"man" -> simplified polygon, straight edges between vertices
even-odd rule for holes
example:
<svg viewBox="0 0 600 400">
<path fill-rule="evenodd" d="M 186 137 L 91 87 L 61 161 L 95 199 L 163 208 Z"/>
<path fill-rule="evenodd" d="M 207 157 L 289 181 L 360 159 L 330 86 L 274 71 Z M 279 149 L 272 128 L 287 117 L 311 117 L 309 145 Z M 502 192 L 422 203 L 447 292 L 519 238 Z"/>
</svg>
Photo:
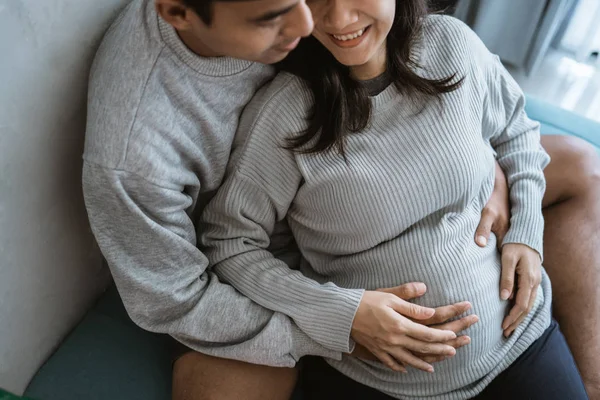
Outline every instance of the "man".
<svg viewBox="0 0 600 400">
<path fill-rule="evenodd" d="M 342 354 L 320 346 L 296 327 L 286 316 L 261 308 L 221 282 L 207 268 L 207 260 L 196 246 L 195 221 L 223 178 L 239 116 L 255 92 L 273 77 L 275 71 L 267 65 L 282 60 L 312 28 L 312 18 L 304 0 L 260 0 L 238 1 L 190 0 L 134 0 L 110 29 L 99 51 L 91 74 L 83 185 L 90 221 L 130 316 L 136 323 L 147 330 L 169 334 L 186 346 L 174 366 L 174 399 L 288 399 L 296 381 L 296 369 L 251 365 L 243 362 L 248 355 L 260 355 L 262 364 L 292 367 L 301 356 L 309 354 L 337 358 Z M 599 309 L 599 261 L 594 246 L 600 214 L 597 161 L 592 152 L 578 141 L 545 137 L 544 145 L 554 160 L 547 170 L 548 192 L 545 199 L 547 224 L 545 261 L 549 274 L 554 280 L 557 313 L 590 391 L 596 389 L 600 378 L 594 375 L 597 363 L 599 321 L 597 317 Z M 506 190 L 501 187 L 484 212 L 477 238 L 488 237 L 492 229 L 501 235 L 507 228 Z M 465 311 L 448 306 L 436 312 L 435 320 L 421 321 L 427 325 L 441 324 Z M 424 290 L 409 285 L 391 291 L 406 300 L 421 294 Z M 515 278 L 514 266 L 505 266 L 505 277 Z M 511 280 L 502 284 L 512 289 Z"/>
</svg>

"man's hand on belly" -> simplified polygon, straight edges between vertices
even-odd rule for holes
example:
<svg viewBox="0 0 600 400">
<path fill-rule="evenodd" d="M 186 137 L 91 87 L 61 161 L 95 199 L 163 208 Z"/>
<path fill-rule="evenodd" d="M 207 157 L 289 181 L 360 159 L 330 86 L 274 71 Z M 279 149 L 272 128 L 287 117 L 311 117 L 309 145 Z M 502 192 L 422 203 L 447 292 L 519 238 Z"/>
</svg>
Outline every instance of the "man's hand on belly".
<svg viewBox="0 0 600 400">
<path fill-rule="evenodd" d="M 505 175 L 496 161 L 496 172 L 494 188 L 492 194 L 487 203 L 482 211 L 480 223 L 475 233 L 475 243 L 481 247 L 485 247 L 489 240 L 490 235 L 492 232 L 496 235 L 498 246 L 501 246 L 504 237 L 508 231 L 510 224 L 510 211 L 509 190 Z"/>
</svg>

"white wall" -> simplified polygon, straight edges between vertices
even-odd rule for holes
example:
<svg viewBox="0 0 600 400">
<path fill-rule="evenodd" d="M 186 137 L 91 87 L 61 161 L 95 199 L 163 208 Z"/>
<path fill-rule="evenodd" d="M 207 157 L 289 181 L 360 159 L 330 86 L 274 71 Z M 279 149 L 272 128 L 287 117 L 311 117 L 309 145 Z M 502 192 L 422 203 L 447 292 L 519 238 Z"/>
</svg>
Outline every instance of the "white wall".
<svg viewBox="0 0 600 400">
<path fill-rule="evenodd" d="M 89 66 L 100 38 L 117 10 L 128 0 L 0 0 L 0 387 L 20 394 L 36 370 L 104 288 L 109 278 L 89 230 L 80 188 L 80 174 L 86 106 L 86 83 Z"/>
</svg>

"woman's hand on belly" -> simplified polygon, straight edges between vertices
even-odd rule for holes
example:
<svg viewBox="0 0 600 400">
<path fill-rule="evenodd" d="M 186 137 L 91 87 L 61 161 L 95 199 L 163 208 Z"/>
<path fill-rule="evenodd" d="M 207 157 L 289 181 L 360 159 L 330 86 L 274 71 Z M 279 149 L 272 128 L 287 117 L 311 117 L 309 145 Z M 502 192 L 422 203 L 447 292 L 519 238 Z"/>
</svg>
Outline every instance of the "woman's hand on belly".
<svg viewBox="0 0 600 400">
<path fill-rule="evenodd" d="M 478 316 L 473 314 L 454 320 L 470 310 L 472 306 L 469 302 L 464 302 L 436 308 L 434 316 L 429 320 L 417 322 L 435 329 L 452 331 L 457 334 L 457 338 L 444 343 L 456 349 L 456 350 L 469 344 L 471 341 L 469 336 L 459 334 L 472 326 L 479 321 Z M 424 293 L 416 294 L 413 284 L 409 284 L 391 289 L 383 289 L 379 290 L 390 293 L 395 294 L 404 300 L 409 300 L 420 296 Z M 428 363 L 433 363 L 440 362 L 452 357 L 451 355 L 433 355 L 417 352 L 413 352 L 414 355 Z M 372 361 L 377 361 L 376 357 L 360 344 L 357 344 L 354 351 L 351 356 Z"/>
<path fill-rule="evenodd" d="M 414 321 L 435 329 L 453 331 L 457 336 L 457 338 L 444 343 L 458 350 L 458 349 L 467 345 L 471 342 L 469 335 L 458 335 L 472 326 L 479 321 L 479 317 L 473 314 L 465 316 L 457 320 L 453 320 L 468 311 L 472 307 L 469 301 L 436 308 L 436 312 L 431 319 L 424 321 Z M 413 354 L 428 363 L 440 362 L 453 356 L 450 355 L 432 355 L 418 352 Z"/>
<path fill-rule="evenodd" d="M 436 310 L 409 303 L 396 295 L 385 291 L 366 291 L 360 303 L 353 322 L 351 336 L 359 344 L 363 346 L 383 363 L 395 371 L 404 372 L 403 365 L 411 366 L 424 371 L 433 372 L 433 366 L 412 353 L 421 353 L 436 357 L 453 356 L 456 352 L 455 348 L 445 343 L 457 338 L 456 333 L 448 329 L 435 329 L 414 321 L 431 321 L 435 314 Z M 426 289 L 424 284 L 417 284 L 423 294 Z"/>
</svg>

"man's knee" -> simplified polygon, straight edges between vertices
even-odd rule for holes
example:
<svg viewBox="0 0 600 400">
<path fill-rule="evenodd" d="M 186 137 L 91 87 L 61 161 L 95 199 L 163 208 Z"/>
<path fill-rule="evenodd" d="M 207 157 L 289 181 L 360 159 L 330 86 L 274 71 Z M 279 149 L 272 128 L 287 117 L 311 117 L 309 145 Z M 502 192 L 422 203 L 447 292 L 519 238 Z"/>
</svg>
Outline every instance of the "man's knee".
<svg viewBox="0 0 600 400">
<path fill-rule="evenodd" d="M 568 153 L 570 169 L 574 176 L 580 184 L 580 190 L 586 191 L 592 188 L 596 188 L 600 187 L 600 158 L 595 147 L 581 139 L 573 137 L 569 137 L 565 140 Z"/>
<path fill-rule="evenodd" d="M 592 192 L 596 192 L 600 191 L 600 158 L 595 147 L 583 140 L 572 136 L 547 136 L 542 138 L 542 143 L 550 155 L 552 159 L 551 163 L 546 172 L 548 184 L 548 190 L 557 192 L 555 196 L 557 199 L 564 200 Z"/>
<path fill-rule="evenodd" d="M 240 399 L 255 400 L 288 400 L 293 392 L 297 379 L 298 373 L 296 369 L 262 366 L 231 360 L 217 358 L 194 352 L 189 352 L 178 359 L 174 366 L 173 373 L 173 400 L 235 400 Z"/>
</svg>

